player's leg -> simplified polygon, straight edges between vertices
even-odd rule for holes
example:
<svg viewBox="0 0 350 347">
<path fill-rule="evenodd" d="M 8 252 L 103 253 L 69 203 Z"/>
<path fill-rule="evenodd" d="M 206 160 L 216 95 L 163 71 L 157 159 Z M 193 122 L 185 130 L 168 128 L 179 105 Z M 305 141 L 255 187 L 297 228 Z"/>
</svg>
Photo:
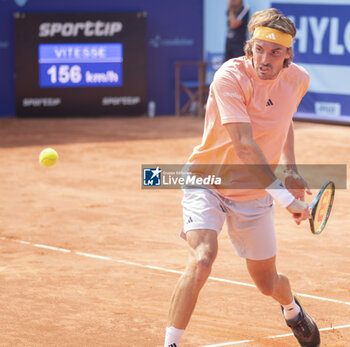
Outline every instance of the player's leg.
<svg viewBox="0 0 350 347">
<path fill-rule="evenodd" d="M 246 259 L 247 267 L 250 274 L 258 289 L 264 294 L 272 297 L 282 305 L 282 310 L 287 322 L 287 325 L 292 328 L 294 334 L 302 346 L 318 346 L 320 340 L 317 326 L 311 318 L 306 313 L 301 306 L 298 300 L 293 296 L 288 278 L 284 275 L 277 272 L 276 265 L 276 239 L 274 227 L 274 206 L 270 195 L 266 197 L 250 201 L 234 202 L 229 203 L 229 210 L 227 218 L 229 234 L 234 245 L 238 255 Z"/>
<path fill-rule="evenodd" d="M 247 268 L 250 275 L 257 287 L 264 295 L 271 296 L 281 304 L 284 305 L 291 303 L 293 296 L 288 278 L 284 275 L 277 272 L 276 267 L 275 260 L 275 256 L 268 259 L 262 260 L 256 260 L 246 259 Z"/>
<path fill-rule="evenodd" d="M 289 304 L 293 297 L 287 276 L 277 273 L 275 262 L 276 248 L 276 238 L 274 226 L 274 205 L 271 196 L 264 196 L 266 197 L 248 201 L 237 201 L 229 202 L 229 207 L 230 211 L 227 217 L 229 235 L 238 255 L 246 259 L 248 270 L 252 278 L 261 292 L 265 294 L 273 297 L 282 304 Z"/>
<path fill-rule="evenodd" d="M 185 329 L 189 321 L 198 297 L 199 291 L 203 286 L 210 274 L 212 265 L 217 255 L 217 235 L 216 231 L 210 230 L 192 230 L 187 233 L 187 239 L 190 250 L 189 257 L 185 272 L 180 278 L 174 290 L 170 304 L 170 307 L 168 321 L 168 326 L 174 326 L 179 329 Z"/>
<path fill-rule="evenodd" d="M 221 198 L 213 191 L 206 189 L 194 189 L 188 188 L 183 190 L 184 195 L 182 200 L 184 225 L 181 235 L 187 241 L 190 251 L 188 262 L 184 273 L 180 278 L 174 290 L 171 300 L 165 342 L 165 347 L 178 347 L 182 335 L 189 321 L 195 306 L 200 290 L 209 276 L 212 265 L 216 257 L 217 251 L 217 237 L 221 230 L 226 217 L 226 213 Z"/>
<path fill-rule="evenodd" d="M 168 325 L 166 338 L 164 346 L 178 346 L 181 336 L 189 321 L 195 306 L 200 291 L 207 279 L 211 271 L 212 266 L 217 254 L 217 232 L 213 230 L 189 230 L 186 235 L 187 241 L 190 248 L 189 258 L 187 264 L 185 272 L 180 278 L 174 290 L 171 300 L 168 319 Z"/>
<path fill-rule="evenodd" d="M 298 340 L 301 346 L 316 347 L 320 345 L 320 338 L 319 331 L 316 324 L 313 320 L 303 309 L 298 299 L 293 296 L 288 278 L 276 270 L 275 257 L 264 260 L 254 260 L 246 259 L 247 267 L 250 275 L 259 290 L 264 294 L 272 297 L 281 304 L 283 313 L 287 324 L 292 330 L 295 336 Z"/>
</svg>

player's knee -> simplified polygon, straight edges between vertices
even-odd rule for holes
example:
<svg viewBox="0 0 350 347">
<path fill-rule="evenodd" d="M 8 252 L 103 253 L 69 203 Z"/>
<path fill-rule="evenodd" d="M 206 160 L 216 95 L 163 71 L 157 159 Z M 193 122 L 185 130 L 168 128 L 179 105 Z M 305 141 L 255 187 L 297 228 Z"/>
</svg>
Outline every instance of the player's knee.
<svg viewBox="0 0 350 347">
<path fill-rule="evenodd" d="M 199 286 L 203 285 L 203 284 L 208 277 L 211 271 L 212 266 L 215 260 L 217 253 L 218 246 L 217 245 L 217 237 L 216 232 L 212 232 L 208 233 L 193 233 L 188 236 L 190 236 L 189 243 L 191 247 L 190 260 L 189 265 L 188 263 L 187 271 Z"/>
<path fill-rule="evenodd" d="M 196 265 L 198 270 L 201 272 L 205 273 L 210 272 L 215 258 L 212 254 L 211 255 L 210 253 L 203 256 L 197 258 Z"/>
<path fill-rule="evenodd" d="M 203 253 L 197 254 L 195 258 L 195 263 L 196 273 L 200 280 L 208 277 L 210 273 L 216 256 L 216 252 L 208 250 Z"/>
</svg>

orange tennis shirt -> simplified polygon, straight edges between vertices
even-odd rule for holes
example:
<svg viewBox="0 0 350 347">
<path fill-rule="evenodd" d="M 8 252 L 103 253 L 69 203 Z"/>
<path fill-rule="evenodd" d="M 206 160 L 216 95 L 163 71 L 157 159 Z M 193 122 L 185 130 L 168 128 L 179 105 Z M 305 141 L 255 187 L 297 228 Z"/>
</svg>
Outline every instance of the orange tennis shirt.
<svg viewBox="0 0 350 347">
<path fill-rule="evenodd" d="M 235 149 L 228 132 L 223 125 L 229 123 L 242 122 L 251 123 L 254 139 L 261 149 L 270 165 L 278 164 L 293 116 L 296 111 L 301 100 L 308 88 L 309 82 L 309 76 L 305 69 L 293 63 L 287 68 L 282 69 L 275 80 L 263 80 L 258 77 L 253 67 L 251 58 L 241 57 L 232 59 L 223 64 L 217 72 L 211 85 L 206 108 L 206 115 L 203 135 L 201 144 L 195 147 L 187 163 L 191 165 L 202 164 L 216 165 L 223 168 L 227 165 L 244 164 L 236 154 Z M 221 195 L 232 200 L 244 200 L 255 199 L 266 195 L 268 193 L 263 189 L 247 189 L 245 184 L 243 189 L 220 189 L 216 191 Z M 224 169 L 216 174 L 225 174 L 224 182 L 241 183 L 256 180 L 255 177 L 240 177 L 241 174 L 231 167 L 229 171 Z"/>
</svg>

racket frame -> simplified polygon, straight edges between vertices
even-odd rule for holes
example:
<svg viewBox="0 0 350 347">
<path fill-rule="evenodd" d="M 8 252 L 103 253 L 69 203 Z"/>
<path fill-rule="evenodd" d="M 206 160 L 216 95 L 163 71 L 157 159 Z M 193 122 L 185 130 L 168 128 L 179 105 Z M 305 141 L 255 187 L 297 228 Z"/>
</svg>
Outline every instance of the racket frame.
<svg viewBox="0 0 350 347">
<path fill-rule="evenodd" d="M 322 186 L 316 197 L 313 199 L 309 206 L 310 214 L 309 221 L 311 232 L 314 234 L 320 234 L 324 229 L 327 222 L 329 218 L 333 203 L 335 192 L 335 186 L 334 182 L 330 181 L 326 181 Z M 323 194 L 326 189 L 329 189 L 331 194 L 330 201 L 327 208 L 327 211 L 323 220 L 321 224 L 317 230 L 315 230 L 314 218 L 318 205 Z"/>
</svg>

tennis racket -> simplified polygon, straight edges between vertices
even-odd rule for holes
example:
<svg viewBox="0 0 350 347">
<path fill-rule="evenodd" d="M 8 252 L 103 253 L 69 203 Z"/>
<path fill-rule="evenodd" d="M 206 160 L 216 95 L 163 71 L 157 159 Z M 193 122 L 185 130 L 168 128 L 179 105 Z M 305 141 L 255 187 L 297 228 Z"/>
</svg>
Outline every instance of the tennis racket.
<svg viewBox="0 0 350 347">
<path fill-rule="evenodd" d="M 317 195 L 312 201 L 309 206 L 310 215 L 309 219 L 310 229 L 313 234 L 320 234 L 324 229 L 328 220 L 332 208 L 335 192 L 335 185 L 333 181 L 328 181 L 324 183 Z M 301 213 L 296 213 L 293 215 L 297 218 L 300 217 Z"/>
</svg>

